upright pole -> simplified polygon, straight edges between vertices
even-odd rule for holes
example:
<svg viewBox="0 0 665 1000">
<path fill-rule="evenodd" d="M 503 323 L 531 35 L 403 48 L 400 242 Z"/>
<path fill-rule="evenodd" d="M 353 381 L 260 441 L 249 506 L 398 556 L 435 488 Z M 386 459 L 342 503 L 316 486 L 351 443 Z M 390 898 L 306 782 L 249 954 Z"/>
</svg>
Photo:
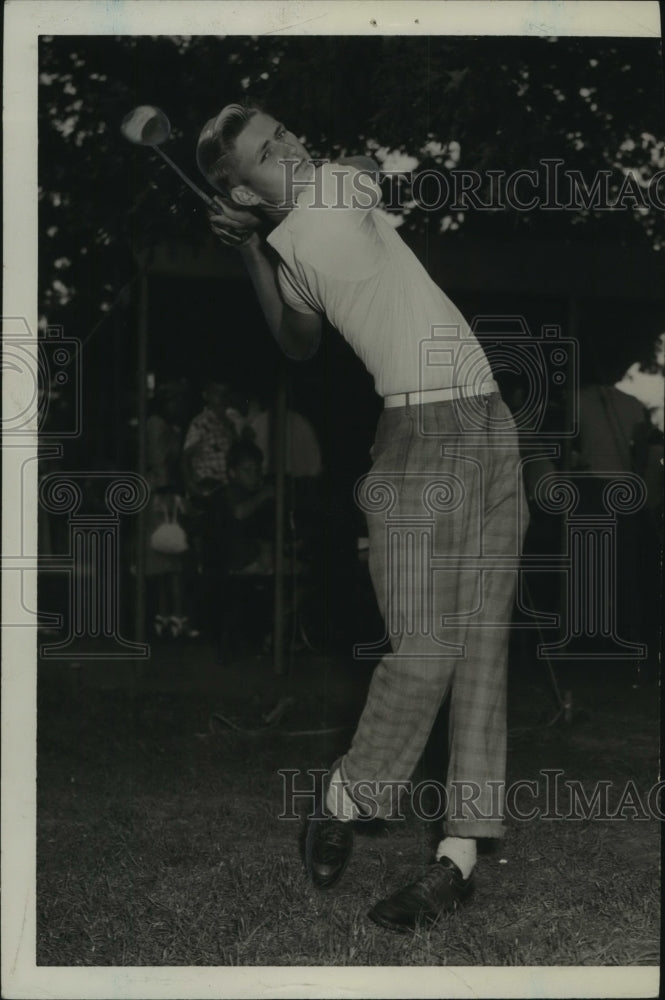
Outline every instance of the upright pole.
<svg viewBox="0 0 665 1000">
<path fill-rule="evenodd" d="M 281 675 L 285 673 L 284 650 L 285 573 L 285 533 L 286 443 L 287 407 L 287 373 L 283 361 L 278 367 L 278 384 L 273 415 L 273 446 L 275 485 L 274 577 L 273 640 L 273 667 L 275 674 Z"/>
<path fill-rule="evenodd" d="M 577 389 L 579 373 L 575 371 L 571 355 L 569 353 L 566 371 L 566 379 L 563 390 L 564 416 L 565 428 L 570 428 L 572 424 L 576 401 L 574 395 Z M 570 298 L 568 306 L 568 337 L 579 344 L 579 304 L 577 298 Z M 571 471 L 571 462 L 572 442 L 570 436 L 562 438 L 561 471 L 565 473 Z M 564 535 L 566 530 L 565 523 L 563 529 Z"/>
<path fill-rule="evenodd" d="M 137 396 L 138 440 L 137 471 L 144 479 L 146 475 L 147 370 L 148 348 L 148 279 L 145 269 L 141 275 L 139 287 L 139 304 L 137 350 Z M 147 508 L 142 508 L 136 519 L 136 547 L 135 556 L 136 578 L 135 611 L 135 641 L 145 642 L 145 544 Z"/>
<path fill-rule="evenodd" d="M 574 395 L 577 390 L 579 372 L 574 369 L 574 364 L 569 353 L 563 392 L 564 416 L 564 429 L 569 430 L 572 425 L 576 402 Z M 579 304 L 576 298 L 570 297 L 568 308 L 568 337 L 579 345 Z M 567 573 L 560 573 L 559 612 L 563 623 L 563 616 L 568 613 L 568 589 L 569 581 Z M 572 457 L 572 442 L 570 436 L 565 436 L 562 441 L 561 470 L 562 474 L 571 471 Z M 568 723 L 572 722 L 573 704 L 573 696 L 570 688 L 566 687 L 563 694 L 563 722 Z M 568 550 L 568 517 L 561 516 L 560 543 L 562 554 Z M 567 629 L 570 623 L 566 623 Z"/>
</svg>

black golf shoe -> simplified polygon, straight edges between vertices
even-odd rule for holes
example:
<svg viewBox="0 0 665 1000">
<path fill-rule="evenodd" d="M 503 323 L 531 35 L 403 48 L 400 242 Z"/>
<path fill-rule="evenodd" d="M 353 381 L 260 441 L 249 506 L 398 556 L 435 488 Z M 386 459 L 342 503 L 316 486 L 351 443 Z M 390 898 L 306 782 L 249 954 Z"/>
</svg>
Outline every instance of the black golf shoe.
<svg viewBox="0 0 665 1000">
<path fill-rule="evenodd" d="M 438 861 L 433 862 L 422 877 L 389 897 L 376 903 L 368 915 L 374 922 L 388 929 L 403 932 L 414 930 L 420 922 L 434 924 L 443 913 L 454 911 L 472 892 L 472 876 L 465 880 L 458 866 L 447 857 L 443 857 Z"/>
<path fill-rule="evenodd" d="M 305 866 L 307 874 L 315 888 L 322 889 L 330 888 L 338 881 L 345 869 L 351 855 L 353 842 L 352 822 L 342 822 L 328 815 L 324 815 L 309 820 L 306 832 L 305 845 Z"/>
</svg>

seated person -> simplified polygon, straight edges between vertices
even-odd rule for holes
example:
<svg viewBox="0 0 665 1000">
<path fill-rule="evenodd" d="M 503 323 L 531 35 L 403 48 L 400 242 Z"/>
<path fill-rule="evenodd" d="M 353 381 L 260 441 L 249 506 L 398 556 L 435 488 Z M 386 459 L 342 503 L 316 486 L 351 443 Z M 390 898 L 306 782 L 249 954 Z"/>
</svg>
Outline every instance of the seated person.
<svg viewBox="0 0 665 1000">
<path fill-rule="evenodd" d="M 227 556 L 228 569 L 234 573 L 265 575 L 273 573 L 274 501 L 274 486 L 263 481 L 263 456 L 261 451 L 253 442 L 241 440 L 234 443 L 229 450 L 227 457 L 228 484 L 224 491 L 228 516 L 226 521 L 227 535 L 223 546 Z"/>
</svg>

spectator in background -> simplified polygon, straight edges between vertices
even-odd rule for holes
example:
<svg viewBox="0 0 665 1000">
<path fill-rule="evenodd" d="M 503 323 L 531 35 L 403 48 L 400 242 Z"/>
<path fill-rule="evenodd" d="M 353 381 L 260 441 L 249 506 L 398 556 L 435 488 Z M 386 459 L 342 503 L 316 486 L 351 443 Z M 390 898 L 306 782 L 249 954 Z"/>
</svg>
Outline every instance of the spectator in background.
<svg viewBox="0 0 665 1000">
<path fill-rule="evenodd" d="M 665 356 L 665 333 L 661 333 L 654 344 L 649 357 L 633 364 L 616 384 L 616 388 L 640 401 L 646 408 L 649 416 L 650 426 L 646 444 L 645 469 L 643 474 L 647 489 L 647 507 L 653 532 L 661 545 L 663 538 L 663 470 L 664 436 Z"/>
<path fill-rule="evenodd" d="M 184 612 L 183 587 L 186 553 L 158 551 L 153 544 L 153 534 L 165 521 L 176 520 L 182 507 L 182 482 L 180 474 L 180 461 L 188 388 L 184 380 L 161 383 L 155 393 L 152 411 L 146 423 L 146 475 L 152 494 L 147 523 L 146 550 L 146 575 L 156 590 L 156 613 L 154 619 L 154 632 L 159 636 L 196 638 L 199 633 L 190 624 Z"/>
<path fill-rule="evenodd" d="M 662 588 L 663 504 L 664 409 L 665 381 L 665 333 L 660 333 L 653 344 L 648 356 L 630 366 L 615 387 L 639 400 L 647 409 L 650 422 L 645 451 L 645 468 L 643 475 L 647 491 L 647 499 L 642 518 L 646 539 L 640 564 L 639 581 L 645 605 L 643 619 L 650 628 L 641 638 L 648 638 L 651 652 L 651 664 L 654 671 L 661 669 L 658 654 L 661 642 L 661 637 L 658 624 L 662 615 L 660 600 Z"/>
<path fill-rule="evenodd" d="M 648 416 L 644 406 L 636 399 L 612 385 L 592 384 L 581 389 L 579 397 L 579 439 L 575 457 L 576 468 L 601 473 L 635 472 L 642 476 L 645 469 L 644 449 L 648 433 Z"/>
<path fill-rule="evenodd" d="M 573 454 L 573 469 L 591 474 L 579 483 L 587 513 L 604 517 L 606 510 L 602 498 L 602 490 L 612 475 L 633 474 L 643 478 L 646 473 L 650 425 L 647 411 L 640 401 L 615 387 L 616 373 L 608 369 L 599 371 L 599 380 L 582 388 L 579 395 L 579 435 Z M 619 636 L 634 643 L 643 642 L 648 624 L 647 604 L 648 574 L 646 570 L 655 541 L 650 537 L 649 518 L 643 507 L 635 512 L 618 515 L 616 529 L 616 610 Z"/>
<path fill-rule="evenodd" d="M 156 387 L 151 411 L 146 424 L 146 476 L 153 491 L 166 488 L 181 489 L 180 462 L 188 389 L 186 380 L 164 382 Z"/>
<path fill-rule="evenodd" d="M 206 629 L 213 636 L 219 632 L 219 605 L 224 590 L 227 570 L 224 554 L 218 550 L 219 526 L 224 521 L 226 510 L 223 492 L 228 483 L 227 456 L 231 446 L 238 436 L 235 427 L 227 415 L 230 393 L 229 385 L 219 380 L 212 380 L 205 385 L 202 393 L 204 408 L 191 422 L 185 437 L 182 465 L 188 500 L 189 532 L 202 588 L 200 603 Z"/>
<path fill-rule="evenodd" d="M 210 381 L 204 388 L 202 394 L 205 405 L 201 412 L 191 420 L 185 439 L 183 457 L 183 471 L 188 492 L 196 496 L 205 495 L 220 486 L 225 486 L 228 482 L 226 459 L 229 448 L 238 435 L 226 412 L 229 405 L 229 386 L 222 382 Z"/>
<path fill-rule="evenodd" d="M 664 373 L 665 365 L 665 331 L 659 335 L 654 344 L 649 358 L 641 363 L 637 361 L 629 367 L 615 387 L 625 393 L 638 399 L 648 410 L 651 423 L 662 435 L 665 429 L 664 414 L 664 405 L 665 383 Z"/>
<path fill-rule="evenodd" d="M 274 572 L 274 489 L 271 483 L 265 483 L 262 470 L 263 454 L 251 441 L 239 439 L 231 447 L 227 455 L 228 485 L 219 491 L 216 502 L 210 508 L 202 535 L 208 611 L 213 633 L 219 642 L 220 655 L 223 661 L 235 646 L 239 622 L 246 624 L 244 613 L 249 608 L 253 630 L 268 627 L 271 590 L 264 585 L 250 591 L 238 590 L 241 577 L 262 577 L 266 583 Z"/>
<path fill-rule="evenodd" d="M 286 501 L 292 530 L 301 542 L 303 556 L 313 564 L 322 564 L 323 533 L 326 515 L 322 486 L 323 470 L 321 451 L 315 430 L 308 419 L 295 410 L 287 409 L 285 432 L 285 474 L 287 478 Z M 270 477 L 276 475 L 275 458 L 275 424 L 273 412 L 256 393 L 247 397 L 237 396 L 232 398 L 232 406 L 227 412 L 242 437 L 255 443 L 263 454 L 263 474 Z"/>
<path fill-rule="evenodd" d="M 272 412 L 256 394 L 245 396 L 241 393 L 230 393 L 227 416 L 233 424 L 239 436 L 254 442 L 261 451 L 263 457 L 262 466 L 264 475 L 274 475 L 274 424 Z M 315 431 L 308 419 L 294 410 L 286 409 L 286 453 L 285 474 L 293 478 L 320 477 L 323 468 L 320 448 Z"/>
<path fill-rule="evenodd" d="M 228 533 L 224 546 L 228 554 L 228 564 L 231 571 L 247 573 L 268 574 L 273 572 L 274 488 L 272 483 L 265 483 L 263 475 L 263 454 L 256 445 L 248 441 L 237 441 L 230 449 L 228 455 L 228 469 L 229 483 L 224 492 L 230 516 L 227 523 Z"/>
<path fill-rule="evenodd" d="M 301 414 L 291 409 L 287 409 L 285 438 L 286 446 L 286 456 L 285 473 L 295 479 L 320 476 L 322 472 L 321 450 L 314 430 L 310 422 Z M 254 439 L 264 456 L 263 465 L 264 473 L 270 475 L 275 473 L 274 463 L 273 424 L 271 411 L 262 405 L 256 397 L 250 399 L 250 404 L 247 425 L 254 435 Z"/>
</svg>

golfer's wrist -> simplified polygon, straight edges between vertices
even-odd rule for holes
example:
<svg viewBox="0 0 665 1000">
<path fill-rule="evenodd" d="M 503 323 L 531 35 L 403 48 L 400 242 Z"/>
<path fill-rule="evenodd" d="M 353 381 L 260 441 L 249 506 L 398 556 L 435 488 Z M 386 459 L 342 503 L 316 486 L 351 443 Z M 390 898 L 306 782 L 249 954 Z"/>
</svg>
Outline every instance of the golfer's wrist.
<svg viewBox="0 0 665 1000">
<path fill-rule="evenodd" d="M 248 239 L 238 246 L 238 250 L 243 258 L 255 258 L 258 256 L 262 256 L 262 241 L 258 233 L 254 232 Z"/>
</svg>

